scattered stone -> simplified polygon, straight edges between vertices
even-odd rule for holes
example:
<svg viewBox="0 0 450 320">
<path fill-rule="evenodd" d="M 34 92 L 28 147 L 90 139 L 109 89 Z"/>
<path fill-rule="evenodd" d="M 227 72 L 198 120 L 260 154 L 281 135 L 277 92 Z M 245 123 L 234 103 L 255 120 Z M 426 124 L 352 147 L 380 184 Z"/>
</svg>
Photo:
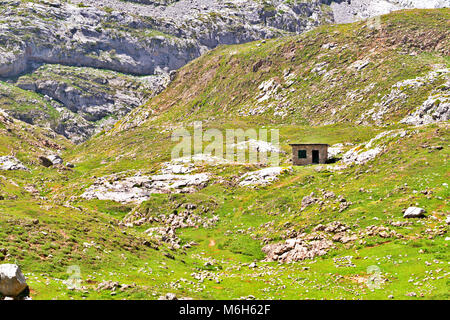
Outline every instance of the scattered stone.
<svg viewBox="0 0 450 320">
<path fill-rule="evenodd" d="M 101 282 L 97 287 L 96 291 L 103 291 L 107 290 L 112 291 L 111 294 L 112 295 L 116 295 L 116 290 L 118 290 L 118 289 L 122 292 L 126 291 L 128 289 L 132 288 L 136 286 L 135 284 L 130 285 L 126 284 L 120 284 L 119 282 L 108 280 Z"/>
<path fill-rule="evenodd" d="M 410 221 L 392 221 L 391 220 L 390 225 L 397 227 L 401 227 L 408 226 L 412 224 Z"/>
<path fill-rule="evenodd" d="M 317 256 L 322 256 L 326 254 L 329 249 L 333 247 L 332 241 L 326 240 L 319 240 L 307 241 L 300 238 L 295 239 L 289 239 L 282 243 L 265 245 L 262 249 L 263 252 L 266 253 L 266 257 L 265 261 L 277 261 L 285 263 L 290 262 L 299 261 L 307 259 L 312 259 Z"/>
<path fill-rule="evenodd" d="M 141 226 L 148 223 L 157 223 L 158 226 L 149 228 L 144 232 L 154 239 L 168 243 L 170 248 L 175 250 L 181 248 L 181 241 L 176 235 L 176 230 L 182 228 L 199 227 L 210 228 L 216 225 L 219 220 L 218 215 L 207 215 L 210 208 L 203 205 L 197 209 L 197 204 L 187 203 L 182 206 L 186 210 L 175 210 L 169 214 L 161 214 L 158 216 L 153 215 L 151 212 L 135 210 L 130 212 L 118 225 L 128 227 Z M 191 242 L 182 246 L 184 250 L 197 244 L 194 242 Z M 194 212 L 195 208 L 199 211 Z"/>
<path fill-rule="evenodd" d="M 222 281 L 216 273 L 209 271 L 202 270 L 204 271 L 195 272 L 191 274 L 192 277 L 197 280 L 201 283 L 205 281 L 206 280 L 211 281 L 216 283 L 220 283 Z"/>
<path fill-rule="evenodd" d="M 440 89 L 435 90 L 421 106 L 417 110 L 400 121 L 402 123 L 414 125 L 424 125 L 432 123 L 446 121 L 450 120 L 450 96 L 448 92 L 450 88 L 450 81 L 446 81 L 448 82 Z M 448 68 L 447 71 L 448 74 Z"/>
<path fill-rule="evenodd" d="M 185 164 L 198 163 L 212 165 L 226 164 L 230 162 L 222 157 L 218 157 L 210 154 L 198 153 L 191 156 L 188 156 L 174 159 L 170 162 L 165 164 L 166 166 L 170 164 L 174 165 Z M 193 166 L 189 167 L 193 169 Z"/>
<path fill-rule="evenodd" d="M 195 169 L 194 165 L 190 164 L 189 165 L 177 164 L 166 163 L 162 169 L 161 168 L 161 173 L 164 174 L 186 174 L 191 172 Z"/>
<path fill-rule="evenodd" d="M 353 68 L 358 71 L 359 71 L 366 67 L 370 62 L 369 58 L 364 60 L 358 60 L 354 62 L 351 66 Z"/>
<path fill-rule="evenodd" d="M 347 225 L 341 222 L 337 221 L 332 221 L 334 222 L 329 223 L 324 229 L 325 232 L 332 233 L 340 233 L 348 230 L 349 228 Z"/>
<path fill-rule="evenodd" d="M 344 267 L 356 267 L 356 266 L 352 261 L 353 257 L 351 256 L 345 256 L 341 257 L 333 258 L 334 263 L 337 268 Z"/>
<path fill-rule="evenodd" d="M 142 202 L 148 200 L 151 194 L 176 193 L 191 193 L 206 186 L 210 176 L 208 173 L 198 173 L 200 174 L 186 175 L 162 174 L 163 175 L 145 176 L 137 175 L 120 179 L 119 175 L 113 175 L 100 178 L 82 194 L 82 197 L 89 200 L 94 199 L 105 200 L 109 200 L 126 203 L 131 202 Z"/>
<path fill-rule="evenodd" d="M 97 287 L 97 291 L 101 291 L 108 290 L 115 291 L 115 290 L 120 288 L 122 286 L 117 282 L 108 280 L 100 283 Z"/>
<path fill-rule="evenodd" d="M 358 237 L 356 234 L 348 235 L 348 234 L 344 232 L 340 232 L 340 233 L 335 234 L 332 239 L 332 240 L 336 242 L 340 242 L 344 244 L 349 242 L 354 241 L 358 239 Z"/>
<path fill-rule="evenodd" d="M 323 193 L 323 197 L 326 199 L 332 199 L 336 198 L 336 196 L 334 192 L 330 191 L 327 191 Z"/>
<path fill-rule="evenodd" d="M 327 70 L 326 69 L 328 65 L 328 62 L 320 62 L 322 63 L 317 63 L 311 71 L 313 73 L 317 73 L 318 75 L 322 75 L 326 73 Z"/>
<path fill-rule="evenodd" d="M 158 300 L 178 300 L 177 296 L 175 295 L 177 294 L 172 293 L 168 293 L 163 296 L 160 296 Z"/>
<path fill-rule="evenodd" d="M 319 199 L 314 197 L 315 195 L 316 194 L 312 193 L 308 196 L 303 197 L 301 204 L 301 208 L 304 209 L 311 205 L 312 205 L 318 202 L 319 200 Z"/>
<path fill-rule="evenodd" d="M 327 44 L 323 44 L 322 47 L 324 49 L 333 49 L 337 47 L 337 44 L 335 43 L 325 43 Z"/>
<path fill-rule="evenodd" d="M 257 98 L 259 103 L 261 103 L 272 98 L 277 92 L 280 87 L 280 83 L 276 80 L 274 79 L 270 79 L 266 81 L 262 82 L 258 88 L 260 90 L 260 94 Z"/>
<path fill-rule="evenodd" d="M 371 226 L 366 227 L 365 231 L 361 232 L 360 235 L 361 237 L 365 235 L 368 236 L 378 236 L 382 238 L 389 238 L 393 237 L 400 238 L 402 237 L 402 235 L 397 233 L 397 232 L 386 227 L 382 226 L 371 225 Z"/>
<path fill-rule="evenodd" d="M 324 231 L 326 227 L 325 225 L 321 224 L 318 225 L 312 229 L 313 232 Z"/>
<path fill-rule="evenodd" d="M 264 186 L 269 184 L 277 180 L 279 175 L 292 171 L 292 168 L 288 167 L 289 168 L 277 167 L 270 167 L 263 169 L 246 173 L 240 178 L 241 182 L 238 184 L 241 186 Z"/>
</svg>

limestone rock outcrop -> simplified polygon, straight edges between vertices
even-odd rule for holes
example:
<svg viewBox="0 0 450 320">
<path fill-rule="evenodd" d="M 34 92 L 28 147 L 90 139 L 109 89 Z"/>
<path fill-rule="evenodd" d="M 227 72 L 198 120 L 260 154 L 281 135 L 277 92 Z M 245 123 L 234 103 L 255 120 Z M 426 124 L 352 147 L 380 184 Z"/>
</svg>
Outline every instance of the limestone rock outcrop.
<svg viewBox="0 0 450 320">
<path fill-rule="evenodd" d="M 17 158 L 10 156 L 1 156 L 0 159 L 0 170 L 28 170 L 28 168 L 21 163 Z"/>
<path fill-rule="evenodd" d="M 27 285 L 26 280 L 19 266 L 12 264 L 2 264 L 0 267 L 0 294 L 4 296 L 14 298 L 20 295 L 23 291 L 27 289 Z"/>
</svg>

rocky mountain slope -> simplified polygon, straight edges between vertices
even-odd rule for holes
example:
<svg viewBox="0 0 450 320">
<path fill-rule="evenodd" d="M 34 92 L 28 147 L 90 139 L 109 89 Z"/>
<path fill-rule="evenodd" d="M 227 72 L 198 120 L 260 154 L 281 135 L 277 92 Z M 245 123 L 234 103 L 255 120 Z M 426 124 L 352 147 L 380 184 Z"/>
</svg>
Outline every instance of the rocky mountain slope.
<svg viewBox="0 0 450 320">
<path fill-rule="evenodd" d="M 401 13 L 383 17 L 379 28 L 373 28 L 365 22 L 354 23 L 350 29 L 348 25 L 338 25 L 331 27 L 321 27 L 299 36 L 256 42 L 236 47 L 232 46 L 220 48 L 209 53 L 180 70 L 174 80 L 166 90 L 143 106 L 136 109 L 119 122 L 110 134 L 142 126 L 143 129 L 176 119 L 177 123 L 188 124 L 195 120 L 205 120 L 211 122 L 224 122 L 240 119 L 245 122 L 259 123 L 324 125 L 349 122 L 361 125 L 387 125 L 402 122 L 418 124 L 449 120 L 449 71 L 446 59 L 448 55 L 449 41 L 448 8 L 440 11 L 412 11 L 408 14 Z M 421 21 L 413 21 L 412 16 Z"/>
<path fill-rule="evenodd" d="M 87 1 L 76 5 L 53 1 L 0 1 L 2 31 L 14 25 L 14 32 L 1 32 L 2 59 L 26 63 L 0 81 L 0 143 L 0 264 L 19 264 L 33 299 L 312 299 L 448 299 L 449 257 L 448 247 L 449 215 L 448 163 L 449 157 L 449 33 L 450 9 L 408 10 L 388 14 L 375 21 L 362 21 L 350 24 L 321 26 L 298 35 L 285 28 L 274 26 L 283 14 L 294 17 L 283 8 L 265 22 L 244 25 L 243 29 L 217 29 L 243 34 L 242 43 L 218 47 L 196 58 L 209 47 L 199 42 L 208 32 L 199 30 L 199 39 L 192 34 L 201 24 L 201 12 L 216 9 L 233 17 L 240 7 L 271 12 L 285 2 L 228 1 L 108 1 L 94 7 Z M 246 159 L 222 159 L 204 149 L 193 157 L 172 158 L 174 129 L 184 128 L 192 133 L 194 121 L 202 121 L 204 133 L 229 129 L 279 130 L 279 146 L 259 137 L 234 144 L 235 150 L 265 150 L 280 157 L 279 166 L 269 166 L 262 161 L 253 164 Z M 328 164 L 292 167 L 289 143 L 326 143 L 330 145 Z M 284 5 L 319 8 L 313 11 L 326 20 L 334 16 L 328 4 L 289 2 Z M 166 29 L 155 29 L 142 39 L 134 32 L 162 24 L 147 17 L 169 16 Z M 185 21 L 187 35 L 170 34 L 171 21 Z M 186 60 L 179 59 L 189 42 L 195 53 Z M 2 63 L 0 69 L 10 72 L 22 63 Z M 179 60 L 181 68 L 174 73 L 164 67 Z M 196 19 L 179 20 L 180 12 L 189 12 Z M 112 24 L 101 32 L 94 30 L 105 21 Z M 164 50 L 173 44 L 173 57 L 164 56 Z M 149 70 L 136 73 L 141 59 Z M 88 141 L 75 145 L 56 131 L 78 143 L 95 133 Z M 120 14 L 113 6 L 130 9 Z M 114 48 L 113 56 L 104 54 Z"/>
<path fill-rule="evenodd" d="M 177 3 L 175 7 L 159 4 L 136 5 L 119 1 L 72 3 L 53 1 L 3 1 L 0 8 L 2 19 L 0 26 L 2 33 L 0 41 L 0 78 L 11 78 L 14 83 L 22 74 L 29 74 L 25 83 L 20 78 L 16 84 L 20 87 L 45 95 L 52 99 L 52 113 L 59 114 L 54 123 L 46 123 L 51 128 L 76 142 L 83 140 L 134 107 L 143 103 L 145 98 L 159 92 L 167 82 L 169 71 L 177 69 L 217 45 L 239 43 L 282 35 L 288 32 L 300 32 L 330 19 L 322 10 L 319 3 L 283 6 L 286 12 L 275 18 L 276 8 L 250 2 L 237 8 L 230 4 L 228 9 L 220 2 L 204 2 L 205 11 L 196 11 L 199 5 L 188 2 Z M 125 73 L 121 78 L 129 82 L 123 86 L 130 94 L 114 94 L 101 97 L 95 85 L 86 87 L 86 81 L 110 86 L 111 77 L 99 70 L 91 74 L 92 69 L 68 68 L 75 67 L 104 69 Z M 10 113 L 26 121 L 30 118 L 17 111 Z M 144 76 L 155 75 L 151 81 L 143 81 L 135 75 Z M 44 115 L 41 108 L 34 113 L 41 113 L 40 118 L 49 117 L 49 111 Z M 61 65 L 68 66 L 63 73 Z M 145 97 L 141 93 L 143 89 L 147 92 Z M 70 72 L 69 80 L 64 78 Z M 180 3 L 189 8 L 179 7 Z M 97 120 L 104 120 L 98 125 Z"/>
<path fill-rule="evenodd" d="M 161 91 L 170 80 L 169 72 L 179 68 L 209 50 L 223 44 L 235 44 L 303 32 L 323 23 L 348 21 L 403 8 L 449 6 L 448 0 L 431 1 L 426 4 L 419 1 L 380 1 L 376 6 L 366 1 L 284 1 L 280 0 L 262 1 L 212 1 L 208 0 L 184 1 L 122 1 L 116 0 L 100 1 L 58 1 L 54 0 L 30 1 L 5 0 L 0 3 L 0 31 L 0 78 L 12 85 L 44 95 L 44 100 L 36 98 L 39 102 L 36 107 L 27 109 L 33 116 L 12 108 L 5 108 L 11 115 L 28 122 L 48 127 L 77 143 L 110 126 L 127 112 Z M 111 90 L 104 96 L 98 85 L 86 86 L 86 82 L 115 87 L 111 82 L 111 75 L 101 70 L 120 72 L 121 81 L 126 81 L 127 94 Z M 3 92 L 7 92 L 5 82 L 0 83 Z M 149 82 L 139 76 L 152 76 Z M 69 74 L 67 81 L 63 78 Z"/>
<path fill-rule="evenodd" d="M 3 85 L 1 100 L 10 109 L 36 109 L 37 121 L 54 121 L 38 111 L 64 102 L 76 108 L 78 96 L 67 95 L 67 87 L 93 99 L 120 96 L 126 109 L 130 100 L 124 85 L 143 93 L 132 97 L 151 100 L 126 115 L 111 131 L 101 132 L 84 143 L 73 145 L 53 132 L 16 120 L 5 113 L 1 124 L 0 193 L 0 263 L 17 263 L 25 274 L 32 299 L 183 299 L 448 299 L 449 194 L 448 183 L 449 101 L 449 9 L 400 11 L 381 17 L 379 28 L 364 21 L 343 25 L 323 26 L 302 34 L 216 48 L 174 72 L 170 85 L 156 96 L 142 85 L 142 79 L 115 71 L 59 65 L 42 66 Z M 279 146 L 259 137 L 235 144 L 236 149 L 266 151 L 279 155 L 279 166 L 239 159 L 221 159 L 204 149 L 193 157 L 172 158 L 174 129 L 183 128 L 192 133 L 194 120 L 202 120 L 204 134 L 210 129 L 279 129 Z M 330 164 L 292 167 L 289 142 L 324 143 L 330 144 Z M 70 109 L 91 123 L 89 108 Z M 53 79 L 66 85 L 54 86 L 58 100 L 43 96 L 54 87 Z M 99 79 L 90 84 L 90 73 Z M 28 89 L 42 90 L 40 95 Z M 109 108 L 97 109 L 109 113 Z"/>
</svg>

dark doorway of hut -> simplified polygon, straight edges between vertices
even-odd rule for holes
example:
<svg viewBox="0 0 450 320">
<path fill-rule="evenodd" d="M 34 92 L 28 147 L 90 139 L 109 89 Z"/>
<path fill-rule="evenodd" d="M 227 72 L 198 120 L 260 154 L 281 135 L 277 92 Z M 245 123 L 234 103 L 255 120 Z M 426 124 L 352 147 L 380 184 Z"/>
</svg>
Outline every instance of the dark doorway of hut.
<svg viewBox="0 0 450 320">
<path fill-rule="evenodd" d="M 319 162 L 319 150 L 312 150 L 312 163 L 314 164 L 318 164 Z"/>
</svg>

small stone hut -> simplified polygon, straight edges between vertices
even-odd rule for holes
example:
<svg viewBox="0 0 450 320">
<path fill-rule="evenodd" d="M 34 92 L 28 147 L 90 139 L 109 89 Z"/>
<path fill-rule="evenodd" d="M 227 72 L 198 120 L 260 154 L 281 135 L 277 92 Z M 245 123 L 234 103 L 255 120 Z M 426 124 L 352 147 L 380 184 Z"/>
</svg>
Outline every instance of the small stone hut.
<svg viewBox="0 0 450 320">
<path fill-rule="evenodd" d="M 293 165 L 297 165 L 299 166 L 303 165 L 318 164 L 323 164 L 327 162 L 328 156 L 328 144 L 290 144 L 292 148 L 292 161 Z"/>
</svg>

